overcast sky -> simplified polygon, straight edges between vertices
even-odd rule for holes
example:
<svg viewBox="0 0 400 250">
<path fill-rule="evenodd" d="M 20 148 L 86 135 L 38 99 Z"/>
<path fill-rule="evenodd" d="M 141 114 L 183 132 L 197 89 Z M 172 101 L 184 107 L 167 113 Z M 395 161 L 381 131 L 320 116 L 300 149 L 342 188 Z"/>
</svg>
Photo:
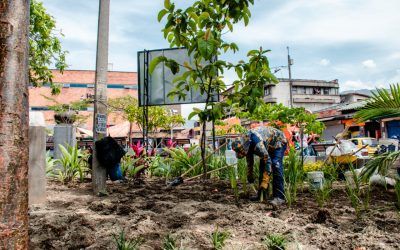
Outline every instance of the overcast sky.
<svg viewBox="0 0 400 250">
<path fill-rule="evenodd" d="M 292 78 L 300 78 L 330 80 L 339 79 L 341 90 L 382 87 L 392 83 L 400 82 L 400 0 L 255 0 L 255 5 L 251 8 L 252 16 L 249 26 L 237 25 L 234 33 L 226 35 L 226 39 L 237 43 L 240 49 L 238 53 L 223 57 L 234 62 L 244 58 L 248 50 L 261 47 L 273 50 L 269 55 L 271 67 L 288 64 L 286 46 L 290 46 L 291 55 L 294 60 Z M 113 70 L 130 71 L 137 71 L 137 50 L 168 47 L 168 43 L 163 38 L 161 31 L 163 25 L 157 22 L 157 13 L 162 8 L 163 0 L 111 0 L 110 37 L 109 62 L 113 64 Z M 95 61 L 98 7 L 98 0 L 44 0 L 45 7 L 57 19 L 57 26 L 65 36 L 62 40 L 64 48 L 69 51 L 67 62 L 71 69 L 95 69 Z M 276 73 L 276 77 L 287 77 L 287 70 L 283 69 Z M 192 2 L 189 0 L 178 0 L 178 4 Z M 234 77 L 229 74 L 225 77 L 229 81 Z"/>
</svg>

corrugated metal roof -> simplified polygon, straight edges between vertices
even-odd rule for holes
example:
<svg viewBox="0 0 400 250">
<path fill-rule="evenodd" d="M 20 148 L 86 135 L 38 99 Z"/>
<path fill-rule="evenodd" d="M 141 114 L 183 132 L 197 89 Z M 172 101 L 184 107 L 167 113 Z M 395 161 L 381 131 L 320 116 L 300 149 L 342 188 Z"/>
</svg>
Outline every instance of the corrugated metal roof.
<svg viewBox="0 0 400 250">
<path fill-rule="evenodd" d="M 367 103 L 367 101 L 365 100 L 363 101 L 362 101 L 351 103 L 344 105 L 337 110 L 339 110 L 343 111 L 344 110 L 349 110 L 358 109 L 364 107 Z"/>
</svg>

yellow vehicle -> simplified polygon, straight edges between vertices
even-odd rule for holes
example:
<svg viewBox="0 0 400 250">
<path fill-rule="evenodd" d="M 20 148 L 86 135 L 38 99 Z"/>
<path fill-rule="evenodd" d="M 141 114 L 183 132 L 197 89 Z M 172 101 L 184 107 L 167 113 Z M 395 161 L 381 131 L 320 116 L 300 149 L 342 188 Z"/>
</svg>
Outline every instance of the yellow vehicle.
<svg viewBox="0 0 400 250">
<path fill-rule="evenodd" d="M 362 137 L 358 138 L 354 138 L 350 139 L 358 148 L 362 148 L 363 146 L 368 145 L 366 148 L 368 150 L 368 154 L 374 154 L 377 152 L 378 148 L 378 142 L 375 138 L 367 137 Z"/>
</svg>

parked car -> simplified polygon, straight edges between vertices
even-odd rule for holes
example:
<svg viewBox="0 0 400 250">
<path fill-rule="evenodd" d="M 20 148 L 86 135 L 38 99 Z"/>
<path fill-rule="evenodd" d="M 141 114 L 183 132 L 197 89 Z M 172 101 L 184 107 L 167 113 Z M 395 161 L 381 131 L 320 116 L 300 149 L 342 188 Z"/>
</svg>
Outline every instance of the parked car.
<svg viewBox="0 0 400 250">
<path fill-rule="evenodd" d="M 369 154 L 372 155 L 372 154 L 376 154 L 379 148 L 378 142 L 375 138 L 367 137 L 362 137 L 358 138 L 353 138 L 349 140 L 354 143 L 358 148 L 362 148 L 363 146 L 367 145 L 366 149 L 367 149 Z"/>
</svg>

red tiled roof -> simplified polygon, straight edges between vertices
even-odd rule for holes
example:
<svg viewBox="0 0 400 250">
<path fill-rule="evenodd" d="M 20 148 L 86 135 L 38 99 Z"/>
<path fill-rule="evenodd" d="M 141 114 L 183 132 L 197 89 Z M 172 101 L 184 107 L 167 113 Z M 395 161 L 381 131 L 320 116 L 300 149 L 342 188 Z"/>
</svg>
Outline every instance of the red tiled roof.
<svg viewBox="0 0 400 250">
<path fill-rule="evenodd" d="M 67 104 L 71 102 L 76 101 L 87 98 L 86 94 L 94 95 L 94 88 L 62 88 L 60 94 L 55 96 L 51 95 L 51 89 L 48 87 L 41 87 L 37 88 L 33 87 L 29 87 L 29 102 L 30 106 L 38 106 L 42 107 L 56 104 L 51 100 L 46 99 L 44 96 L 49 97 L 56 100 L 57 102 Z M 131 89 L 113 89 L 107 88 L 107 98 L 114 98 L 123 96 L 130 95 L 138 99 L 138 94 L 137 90 Z"/>
<path fill-rule="evenodd" d="M 91 70 L 65 70 L 62 75 L 58 70 L 52 70 L 53 76 L 53 82 L 58 83 L 77 83 L 90 84 L 94 84 L 95 80 L 95 71 Z M 128 72 L 108 71 L 108 84 L 115 84 L 134 85 L 138 84 L 137 72 Z"/>
</svg>

